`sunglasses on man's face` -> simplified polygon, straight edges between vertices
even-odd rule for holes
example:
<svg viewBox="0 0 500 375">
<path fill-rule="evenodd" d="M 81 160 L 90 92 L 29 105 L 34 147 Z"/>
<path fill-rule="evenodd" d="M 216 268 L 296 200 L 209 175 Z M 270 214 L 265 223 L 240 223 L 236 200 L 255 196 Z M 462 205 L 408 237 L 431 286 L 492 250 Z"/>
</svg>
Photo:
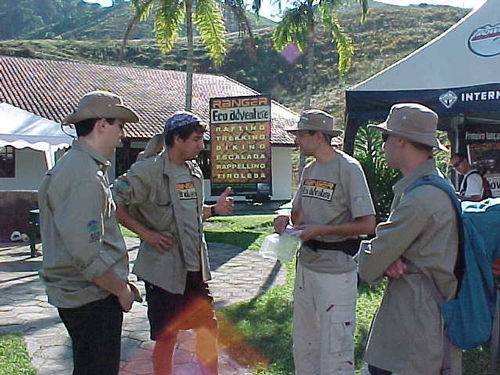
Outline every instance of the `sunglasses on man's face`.
<svg viewBox="0 0 500 375">
<path fill-rule="evenodd" d="M 106 122 L 110 125 L 115 125 L 119 126 L 120 130 L 122 130 L 123 131 L 125 127 L 125 122 L 120 120 L 106 119 Z"/>
<path fill-rule="evenodd" d="M 386 142 L 388 140 L 389 136 L 389 134 L 384 132 L 382 132 L 382 136 L 383 142 Z"/>
</svg>

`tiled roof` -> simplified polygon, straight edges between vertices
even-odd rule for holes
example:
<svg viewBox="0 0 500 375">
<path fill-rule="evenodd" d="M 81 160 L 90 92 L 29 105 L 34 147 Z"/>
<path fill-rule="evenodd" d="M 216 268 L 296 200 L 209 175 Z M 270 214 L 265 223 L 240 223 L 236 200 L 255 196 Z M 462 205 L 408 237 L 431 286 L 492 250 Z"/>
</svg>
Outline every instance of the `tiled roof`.
<svg viewBox="0 0 500 375">
<path fill-rule="evenodd" d="M 162 125 L 166 118 L 176 111 L 184 108 L 185 99 L 184 92 L 185 72 L 134 67 L 115 66 L 70 62 L 0 56 L 0 102 L 5 102 L 51 120 L 59 122 L 74 109 L 79 98 L 86 93 L 93 90 L 104 90 L 111 91 L 123 96 L 124 102 L 139 113 L 141 120 L 139 124 L 127 124 L 127 137 L 133 139 L 149 138 L 162 129 Z M 226 76 L 207 74 L 194 74 L 192 110 L 208 123 L 209 98 L 214 97 L 255 95 L 260 93 Z M 298 119 L 298 115 L 273 100 L 272 105 L 272 129 L 271 142 L 275 145 L 293 145 L 293 137 L 282 129 L 294 125 Z"/>
</svg>

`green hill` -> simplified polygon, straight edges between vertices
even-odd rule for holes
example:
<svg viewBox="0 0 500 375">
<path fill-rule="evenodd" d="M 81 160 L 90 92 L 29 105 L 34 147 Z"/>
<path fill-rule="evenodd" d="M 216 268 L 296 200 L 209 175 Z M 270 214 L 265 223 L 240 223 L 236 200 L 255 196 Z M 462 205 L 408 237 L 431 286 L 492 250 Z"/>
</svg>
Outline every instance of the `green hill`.
<svg viewBox="0 0 500 375">
<path fill-rule="evenodd" d="M 333 112 L 339 120 L 343 117 L 344 89 L 365 79 L 402 58 L 436 37 L 467 14 L 468 10 L 453 7 L 424 5 L 404 7 L 391 6 L 379 3 L 371 3 L 368 18 L 364 24 L 359 23 L 359 8 L 349 8 L 342 11 L 339 18 L 355 41 L 356 51 L 350 72 L 340 79 L 336 68 L 337 54 L 328 34 L 321 32 L 315 50 L 317 58 L 312 106 Z M 273 50 L 270 44 L 271 27 L 255 30 L 257 47 L 254 57 L 249 53 L 244 41 L 235 33 L 228 34 L 228 53 L 221 67 L 217 68 L 213 66 L 200 42 L 195 40 L 195 70 L 199 72 L 220 73 L 235 79 L 261 92 L 270 94 L 275 99 L 297 111 L 301 111 L 305 86 L 304 60 L 302 55 L 293 63 L 289 63 L 277 52 Z M 82 61 L 106 64 L 117 64 L 121 40 L 73 40 L 61 38 L 49 40 L 16 40 L 0 41 L 0 54 L 38 58 Z M 184 38 L 179 39 L 172 52 L 167 55 L 161 53 L 151 38 L 135 39 L 130 41 L 124 60 L 120 64 L 154 67 L 152 68 L 183 70 L 185 66 L 186 43 Z M 80 33 L 91 36 L 94 30 L 105 30 L 108 24 L 115 24 L 103 17 L 103 22 L 91 24 Z"/>
<path fill-rule="evenodd" d="M 57 38 L 77 40 L 106 40 L 121 39 L 126 26 L 133 17 L 134 11 L 131 4 L 122 0 L 114 0 L 114 6 L 103 8 L 97 4 L 89 4 L 79 0 L 3 0 L 0 4 L 0 40 L 17 39 L 50 39 Z M 151 18 L 137 24 L 130 38 L 152 38 L 153 23 L 155 19 Z M 253 29 L 272 26 L 274 22 L 263 17 L 258 18 L 255 14 L 247 12 L 247 16 Z M 238 31 L 238 25 L 231 13 L 223 7 L 226 23 L 226 27 L 229 32 Z"/>
</svg>

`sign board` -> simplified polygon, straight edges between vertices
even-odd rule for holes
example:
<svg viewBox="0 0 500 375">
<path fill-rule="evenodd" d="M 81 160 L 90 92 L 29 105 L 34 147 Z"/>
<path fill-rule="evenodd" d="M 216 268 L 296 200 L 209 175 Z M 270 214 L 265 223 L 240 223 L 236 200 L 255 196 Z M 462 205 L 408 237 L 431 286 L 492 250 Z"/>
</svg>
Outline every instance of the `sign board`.
<svg viewBox="0 0 500 375">
<path fill-rule="evenodd" d="M 212 195 L 219 195 L 227 186 L 231 186 L 235 195 L 250 196 L 271 196 L 271 99 L 267 96 L 251 96 L 215 98 L 210 98 L 210 129 L 211 187 Z"/>
<path fill-rule="evenodd" d="M 465 138 L 470 161 L 472 166 L 482 172 L 488 180 L 494 197 L 500 197 L 500 129 L 490 128 L 479 128 L 474 131 L 466 131 Z"/>
</svg>

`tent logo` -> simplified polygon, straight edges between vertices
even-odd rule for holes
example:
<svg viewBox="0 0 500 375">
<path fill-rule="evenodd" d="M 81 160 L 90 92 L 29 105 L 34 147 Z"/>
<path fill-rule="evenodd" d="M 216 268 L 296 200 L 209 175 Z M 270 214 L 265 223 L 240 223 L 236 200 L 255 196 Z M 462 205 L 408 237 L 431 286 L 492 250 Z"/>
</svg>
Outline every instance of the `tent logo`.
<svg viewBox="0 0 500 375">
<path fill-rule="evenodd" d="M 442 104 L 448 109 L 450 109 L 455 103 L 458 99 L 457 95 L 452 91 L 451 90 L 439 96 L 439 99 Z"/>
<path fill-rule="evenodd" d="M 473 31 L 468 40 L 468 46 L 471 51 L 476 54 L 480 56 L 487 57 L 495 56 L 500 54 L 500 23 L 492 26 L 488 24 L 477 29 Z"/>
</svg>

